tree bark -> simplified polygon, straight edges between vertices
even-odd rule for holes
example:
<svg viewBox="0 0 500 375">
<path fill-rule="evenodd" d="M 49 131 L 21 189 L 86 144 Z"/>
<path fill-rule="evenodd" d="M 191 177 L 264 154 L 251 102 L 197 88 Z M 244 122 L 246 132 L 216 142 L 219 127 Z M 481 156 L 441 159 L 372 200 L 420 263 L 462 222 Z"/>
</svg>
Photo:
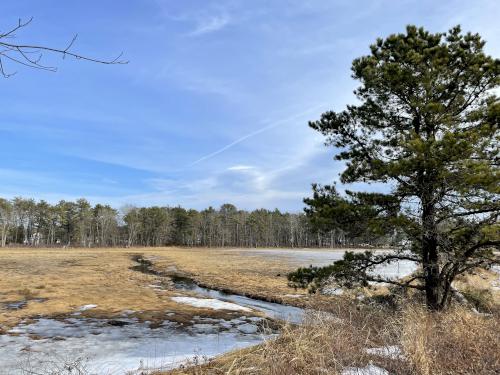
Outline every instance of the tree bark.
<svg viewBox="0 0 500 375">
<path fill-rule="evenodd" d="M 426 302 L 429 309 L 434 310 L 438 310 L 442 309 L 441 298 L 441 288 L 439 262 L 438 248 L 438 244 L 436 232 L 436 224 L 434 214 L 434 206 L 432 202 L 431 194 L 427 193 L 423 194 L 422 204 L 423 208 L 422 213 L 422 224 L 423 228 L 422 243 L 422 250 L 424 278 L 425 282 Z"/>
</svg>

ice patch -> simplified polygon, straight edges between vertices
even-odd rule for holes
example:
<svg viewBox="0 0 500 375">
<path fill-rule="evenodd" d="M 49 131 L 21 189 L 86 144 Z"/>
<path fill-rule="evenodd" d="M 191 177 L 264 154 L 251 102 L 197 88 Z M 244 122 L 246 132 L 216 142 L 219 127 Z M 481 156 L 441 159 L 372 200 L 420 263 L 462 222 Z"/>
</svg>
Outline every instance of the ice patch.
<svg viewBox="0 0 500 375">
<path fill-rule="evenodd" d="M 257 333 L 258 329 L 258 327 L 254 324 L 245 323 L 245 324 L 240 325 L 236 328 L 241 332 L 247 334 L 253 334 Z"/>
<path fill-rule="evenodd" d="M 171 299 L 176 302 L 189 305 L 200 308 L 208 308 L 216 310 L 222 310 L 245 311 L 251 311 L 251 309 L 232 303 L 222 301 L 215 299 L 207 299 L 191 297 L 172 297 Z"/>
<path fill-rule="evenodd" d="M 346 368 L 342 371 L 341 375 L 389 375 L 388 371 L 380 367 L 370 364 L 363 368 L 351 367 Z"/>
<path fill-rule="evenodd" d="M 196 285 L 193 281 L 184 279 L 180 280 L 174 281 L 175 287 L 180 290 L 185 290 L 199 295 L 205 297 L 222 301 L 235 303 L 238 305 L 262 312 L 270 318 L 284 320 L 293 323 L 298 323 L 302 322 L 306 311 L 297 307 L 259 300 L 244 296 L 233 294 L 229 294 Z"/>
<path fill-rule="evenodd" d="M 208 333 L 211 329 L 208 324 L 196 326 L 197 330 L 183 330 L 174 324 L 167 324 L 151 330 L 147 324 L 128 319 L 119 320 L 132 323 L 120 326 L 110 324 L 109 320 L 89 319 L 72 319 L 61 320 L 41 319 L 31 324 L 22 324 L 11 330 L 16 336 L 0 335 L 0 374 L 19 375 L 24 374 L 22 364 L 30 363 L 31 369 L 44 368 L 58 360 L 83 358 L 89 374 L 117 375 L 126 373 L 137 374 L 148 374 L 155 370 L 165 370 L 177 367 L 189 359 L 198 358 L 210 358 L 225 352 L 258 344 L 268 337 L 260 334 L 243 334 L 234 327 L 227 331 Z M 37 335 L 37 340 L 30 338 Z"/>
<path fill-rule="evenodd" d="M 219 326 L 223 328 L 228 329 L 232 328 L 234 326 L 231 324 L 232 323 L 225 320 L 221 320 L 221 323 L 220 321 Z"/>
<path fill-rule="evenodd" d="M 88 305 L 84 305 L 78 308 L 78 312 L 79 310 L 80 312 L 90 310 L 95 308 L 99 305 L 93 304 L 86 304 Z"/>
<path fill-rule="evenodd" d="M 307 267 L 310 265 L 317 266 L 327 266 L 338 260 L 343 258 L 345 251 L 335 250 L 310 250 L 288 249 L 261 249 L 257 250 L 244 250 L 240 251 L 240 255 L 251 256 L 256 256 L 270 257 L 274 259 L 283 259 L 298 266 Z M 381 265 L 375 267 L 373 274 L 394 279 L 404 277 L 414 272 L 417 268 L 416 263 L 412 261 L 403 260 Z M 391 251 L 385 250 L 374 250 L 375 254 L 391 253 Z"/>
<path fill-rule="evenodd" d="M 401 350 L 399 346 L 384 346 L 386 347 L 372 348 L 367 349 L 364 351 L 368 354 L 384 357 L 386 357 L 392 359 L 403 359 L 404 357 Z"/>
<path fill-rule="evenodd" d="M 212 324 L 200 323 L 196 323 L 198 324 L 194 324 L 191 326 L 191 330 L 197 333 L 206 334 L 217 333 L 219 330 L 217 326 Z"/>
<path fill-rule="evenodd" d="M 3 304 L 3 305 L 5 309 L 10 310 L 18 310 L 26 307 L 27 305 L 27 301 L 25 300 L 21 300 L 23 301 L 7 302 Z"/>
</svg>

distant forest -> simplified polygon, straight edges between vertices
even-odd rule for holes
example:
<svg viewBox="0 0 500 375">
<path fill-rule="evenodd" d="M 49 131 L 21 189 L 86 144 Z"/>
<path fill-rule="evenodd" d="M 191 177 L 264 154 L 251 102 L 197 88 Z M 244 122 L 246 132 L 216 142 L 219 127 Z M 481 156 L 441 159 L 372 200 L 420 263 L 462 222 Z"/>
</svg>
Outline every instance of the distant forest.
<svg viewBox="0 0 500 375">
<path fill-rule="evenodd" d="M 126 206 L 118 210 L 106 205 L 97 204 L 93 207 L 85 198 L 74 201 L 61 201 L 54 206 L 42 200 L 38 202 L 32 199 L 15 198 L 10 200 L 0 198 L 0 247 L 20 245 L 28 246 L 91 247 L 122 246 L 165 246 L 169 245 L 217 247 L 322 247 L 381 245 L 390 244 L 392 238 L 377 238 L 376 240 L 357 235 L 353 238 L 345 230 L 335 229 L 326 232 L 314 229 L 308 217 L 302 213 L 284 213 L 277 210 L 260 209 L 252 211 L 239 210 L 233 204 L 224 204 L 219 209 L 209 208 L 200 211 L 178 207 L 142 207 Z"/>
</svg>

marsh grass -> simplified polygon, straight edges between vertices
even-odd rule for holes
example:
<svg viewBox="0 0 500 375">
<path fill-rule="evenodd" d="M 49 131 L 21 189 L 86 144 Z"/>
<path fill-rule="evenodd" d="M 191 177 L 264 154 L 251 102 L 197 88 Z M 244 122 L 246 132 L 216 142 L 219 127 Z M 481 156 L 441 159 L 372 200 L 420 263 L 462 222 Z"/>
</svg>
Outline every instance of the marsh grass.
<svg viewBox="0 0 500 375">
<path fill-rule="evenodd" d="M 167 319 L 182 324 L 190 323 L 193 316 L 224 317 L 232 318 L 232 314 L 226 314 L 220 311 L 204 310 L 173 302 L 169 297 L 178 292 L 167 285 L 161 294 L 148 286 L 163 280 L 153 274 L 145 274 L 129 269 L 138 264 L 131 258 L 139 253 L 144 257 L 155 259 L 155 271 L 162 272 L 174 267 L 180 272 L 192 276 L 202 284 L 247 295 L 255 294 L 267 299 L 296 292 L 287 286 L 285 277 L 277 277 L 278 272 L 284 275 L 295 267 L 278 260 L 270 261 L 256 257 L 250 263 L 247 256 L 240 254 L 240 249 L 193 249 L 173 248 L 130 248 L 68 249 L 10 248 L 0 249 L 2 263 L 0 273 L 0 330 L 7 330 L 34 316 L 63 317 L 72 313 L 81 306 L 89 304 L 99 305 L 96 309 L 86 311 L 81 315 L 91 318 L 118 318 L 123 310 L 135 310 L 134 316 L 141 320 L 165 320 L 165 311 L 175 311 L 176 315 Z M 21 309 L 12 312 L 2 309 L 3 304 L 16 301 L 29 301 L 35 298 L 43 299 L 44 303 L 29 303 Z M 289 298 L 290 302 L 296 302 L 297 298 Z"/>
<path fill-rule="evenodd" d="M 155 265 L 161 272 L 174 266 L 203 284 L 263 298 L 281 298 L 290 293 L 301 293 L 301 298 L 289 298 L 286 302 L 297 304 L 310 304 L 311 308 L 321 311 L 310 313 L 304 325 L 283 327 L 282 332 L 277 338 L 258 346 L 234 352 L 212 360 L 200 360 L 172 373 L 193 375 L 244 374 L 280 375 L 297 374 L 340 374 L 345 367 L 363 367 L 371 363 L 386 369 L 392 374 L 442 375 L 455 374 L 500 374 L 499 293 L 493 290 L 493 301 L 485 294 L 476 290 L 486 290 L 499 279 L 497 274 L 484 271 L 458 281 L 457 286 L 462 291 L 471 288 L 469 300 L 486 308 L 492 302 L 491 316 L 475 314 L 468 307 L 453 307 L 442 313 L 429 313 L 420 304 L 419 296 L 375 294 L 359 302 L 354 296 L 333 298 L 310 296 L 288 287 L 284 275 L 296 266 L 277 259 L 254 257 L 251 262 L 237 249 L 183 249 L 177 248 L 141 249 L 12 249 L 0 250 L 4 263 L 0 270 L 0 302 L 19 300 L 20 292 L 25 298 L 34 295 L 48 299 L 43 303 L 33 303 L 18 311 L 0 311 L 0 330 L 7 329 L 32 316 L 65 316 L 80 306 L 91 303 L 98 303 L 98 308 L 85 312 L 87 317 L 113 318 L 126 309 L 142 311 L 140 319 L 153 321 L 166 311 L 175 311 L 180 323 L 190 321 L 194 315 L 205 315 L 214 313 L 173 303 L 169 297 L 174 291 L 167 291 L 160 295 L 147 286 L 157 281 L 154 275 L 146 275 L 129 269 L 134 265 L 131 256 L 138 253 L 155 258 Z M 390 358 L 367 353 L 365 349 L 398 346 L 403 356 Z"/>
<path fill-rule="evenodd" d="M 489 289 L 485 289 L 470 287 L 468 287 L 462 291 L 462 293 L 469 303 L 470 303 L 479 311 L 488 313 L 491 312 L 494 307 L 493 294 Z"/>
<path fill-rule="evenodd" d="M 259 346 L 231 353 L 203 365 L 173 371 L 172 374 L 207 375 L 242 375 L 341 374 L 343 369 L 353 367 L 362 368 L 370 364 L 386 369 L 391 374 L 405 375 L 500 374 L 500 345 L 498 329 L 499 316 L 482 316 L 462 307 L 454 307 L 444 312 L 430 313 L 421 305 L 407 302 L 398 310 L 377 306 L 363 306 L 351 301 L 343 300 L 330 307 L 327 311 L 310 313 L 303 326 L 285 326 L 280 336 Z M 399 348 L 400 352 L 393 355 L 380 355 L 367 352 L 368 348 Z"/>
</svg>

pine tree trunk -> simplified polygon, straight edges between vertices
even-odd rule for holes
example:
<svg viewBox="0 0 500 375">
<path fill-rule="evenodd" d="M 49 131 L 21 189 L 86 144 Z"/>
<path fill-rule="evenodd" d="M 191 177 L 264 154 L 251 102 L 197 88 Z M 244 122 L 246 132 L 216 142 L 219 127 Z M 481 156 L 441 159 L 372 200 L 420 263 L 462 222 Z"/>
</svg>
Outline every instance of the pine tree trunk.
<svg viewBox="0 0 500 375">
<path fill-rule="evenodd" d="M 427 307 L 431 310 L 439 310 L 443 308 L 441 297 L 441 286 L 440 274 L 436 225 L 434 215 L 434 208 L 431 199 L 426 199 L 427 197 L 423 198 L 422 224 L 423 228 L 422 245 L 423 267 L 425 282 L 426 301 Z"/>
</svg>

